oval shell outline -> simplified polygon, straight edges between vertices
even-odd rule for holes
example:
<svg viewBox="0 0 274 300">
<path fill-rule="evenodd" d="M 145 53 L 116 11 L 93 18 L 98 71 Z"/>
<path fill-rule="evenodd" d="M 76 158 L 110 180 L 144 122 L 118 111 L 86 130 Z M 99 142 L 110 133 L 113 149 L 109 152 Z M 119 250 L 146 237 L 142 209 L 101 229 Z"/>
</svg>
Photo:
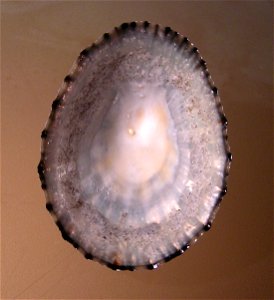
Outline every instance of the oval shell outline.
<svg viewBox="0 0 274 300">
<path fill-rule="evenodd" d="M 81 51 L 69 74 L 64 79 L 63 84 L 58 92 L 56 99 L 52 102 L 52 109 L 47 123 L 41 134 L 42 141 L 41 148 L 41 158 L 38 167 L 38 171 L 42 188 L 45 192 L 47 202 L 46 207 L 53 217 L 64 239 L 69 242 L 83 254 L 86 259 L 94 260 L 114 270 L 128 270 L 132 271 L 138 268 L 144 267 L 151 270 L 156 268 L 163 263 L 169 261 L 185 252 L 203 233 L 211 228 L 214 219 L 221 202 L 227 191 L 227 178 L 229 173 L 232 157 L 227 139 L 227 120 L 224 114 L 218 91 L 210 75 L 205 61 L 201 56 L 197 48 L 189 41 L 187 37 L 181 35 L 169 27 L 163 27 L 157 24 L 153 25 L 146 21 L 142 22 L 136 22 L 124 23 L 120 26 L 115 28 L 112 32 L 103 34 L 103 36 L 89 47 Z M 70 91 L 75 79 L 89 61 L 93 51 L 94 51 L 103 44 L 107 43 L 113 38 L 127 31 L 134 31 L 142 28 L 146 31 L 153 32 L 155 36 L 160 34 L 164 35 L 166 39 L 178 46 L 178 52 L 182 49 L 187 50 L 195 59 L 195 68 L 199 68 L 203 73 L 206 81 L 214 96 L 215 102 L 222 124 L 222 131 L 225 151 L 226 153 L 226 162 L 224 170 L 222 189 L 214 207 L 207 222 L 201 230 L 178 250 L 161 260 L 153 264 L 135 267 L 136 266 L 119 265 L 106 262 L 93 256 L 92 253 L 88 253 L 77 244 L 65 229 L 62 224 L 62 220 L 58 220 L 52 205 L 49 201 L 47 193 L 47 183 L 45 179 L 45 175 L 46 169 L 44 157 L 44 149 L 49 142 L 48 137 L 48 132 L 54 125 L 56 115 L 66 99 L 66 96 Z"/>
</svg>

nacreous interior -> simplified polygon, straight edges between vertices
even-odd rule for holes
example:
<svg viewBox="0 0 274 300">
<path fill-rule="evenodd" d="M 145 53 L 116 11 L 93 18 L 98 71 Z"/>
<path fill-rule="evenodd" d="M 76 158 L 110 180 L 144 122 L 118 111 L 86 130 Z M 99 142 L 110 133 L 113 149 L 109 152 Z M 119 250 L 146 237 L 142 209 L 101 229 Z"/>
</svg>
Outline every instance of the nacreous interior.
<svg viewBox="0 0 274 300">
<path fill-rule="evenodd" d="M 44 145 L 45 176 L 48 200 L 53 204 L 54 211 L 70 237 L 78 243 L 85 252 L 90 253 L 100 261 L 113 264 L 133 266 L 153 264 L 172 254 L 195 236 L 209 220 L 222 190 L 226 163 L 226 154 L 221 117 L 217 102 L 203 71 L 197 67 L 197 57 L 190 52 L 188 48 L 171 41 L 160 29 L 156 35 L 154 30 L 136 26 L 135 30 L 113 33 L 107 41 L 101 41 L 97 47 L 87 53 L 83 63 L 76 67 L 78 73 L 64 95 L 51 123 L 48 127 L 48 137 Z"/>
<path fill-rule="evenodd" d="M 139 82 L 133 81 L 113 85 L 114 97 L 96 133 L 93 133 L 93 124 L 90 125 L 80 143 L 78 162 L 78 168 L 83 196 L 97 208 L 108 220 L 117 225 L 123 220 L 123 224 L 137 228 L 144 225 L 154 222 L 158 223 L 169 214 L 172 209 L 179 208 L 178 202 L 179 194 L 175 187 L 175 183 L 179 187 L 186 178 L 189 162 L 188 148 L 178 148 L 178 139 L 175 129 L 175 124 L 168 106 L 167 100 L 170 95 L 166 89 L 152 82 L 150 83 L 143 80 Z M 98 193 L 95 188 L 99 188 Z"/>
</svg>

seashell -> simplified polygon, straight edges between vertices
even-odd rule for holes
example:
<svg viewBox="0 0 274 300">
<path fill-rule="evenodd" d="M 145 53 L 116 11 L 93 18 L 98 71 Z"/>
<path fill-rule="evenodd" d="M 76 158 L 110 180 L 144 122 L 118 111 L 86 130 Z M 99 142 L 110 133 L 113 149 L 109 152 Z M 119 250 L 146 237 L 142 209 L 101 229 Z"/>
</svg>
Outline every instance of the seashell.
<svg viewBox="0 0 274 300">
<path fill-rule="evenodd" d="M 47 209 L 52 213 L 63 236 L 84 254 L 87 259 L 93 259 L 115 270 L 131 270 L 143 266 L 153 270 L 161 263 L 183 253 L 202 233 L 210 228 L 218 206 L 226 191 L 226 179 L 229 170 L 231 158 L 227 141 L 227 121 L 224 115 L 217 89 L 214 85 L 206 66 L 197 49 L 187 39 L 168 27 L 164 28 L 145 22 L 123 23 L 110 33 L 105 33 L 100 40 L 81 52 L 69 75 L 65 79 L 57 97 L 53 102 L 50 116 L 42 135 L 41 159 L 38 170 L 47 201 Z"/>
</svg>

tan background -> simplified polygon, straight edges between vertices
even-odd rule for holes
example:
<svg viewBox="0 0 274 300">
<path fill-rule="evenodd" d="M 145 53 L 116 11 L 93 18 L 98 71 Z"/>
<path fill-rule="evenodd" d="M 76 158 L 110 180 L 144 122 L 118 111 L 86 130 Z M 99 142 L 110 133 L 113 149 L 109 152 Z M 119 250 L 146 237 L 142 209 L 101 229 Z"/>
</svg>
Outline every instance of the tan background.
<svg viewBox="0 0 274 300">
<path fill-rule="evenodd" d="M 1 46 L 2 54 L 2 212 L 2 254 L 1 258 L 2 284 L 2 298 L 153 298 L 272 298 L 272 225 L 272 137 L 272 2 L 215 2 L 19 2 L 2 2 L 1 8 L 2 36 Z M 61 238 L 59 231 L 45 208 L 45 200 L 36 171 L 40 155 L 40 133 L 47 119 L 51 104 L 62 81 L 80 51 L 104 33 L 126 21 L 144 20 L 170 27 L 189 37 L 199 49 L 207 61 L 211 73 L 219 90 L 229 123 L 229 139 L 234 158 L 229 183 L 229 192 L 222 204 L 212 229 L 204 236 L 184 255 L 164 265 L 158 271 L 115 272 L 93 262 L 85 260 L 79 252 Z"/>
</svg>

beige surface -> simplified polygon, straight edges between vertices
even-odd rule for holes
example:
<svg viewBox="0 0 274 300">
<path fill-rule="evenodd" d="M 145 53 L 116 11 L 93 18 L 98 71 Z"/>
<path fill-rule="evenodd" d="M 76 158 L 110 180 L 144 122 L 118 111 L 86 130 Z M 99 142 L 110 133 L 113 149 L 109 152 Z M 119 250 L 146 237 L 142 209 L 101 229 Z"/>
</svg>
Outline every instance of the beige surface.
<svg viewBox="0 0 274 300">
<path fill-rule="evenodd" d="M 2 88 L 2 253 L 1 259 L 2 285 L 2 298 L 141 298 L 258 298 L 271 299 L 272 285 L 272 116 L 272 31 L 272 2 L 175 2 L 171 3 L 163 2 L 123 2 L 38 2 L 3 2 L 1 15 L 2 27 Z M 94 262 L 85 260 L 80 253 L 62 239 L 58 230 L 45 208 L 45 200 L 36 171 L 40 155 L 40 133 L 49 114 L 51 103 L 63 78 L 80 51 L 102 34 L 125 21 L 144 20 L 169 26 L 187 36 L 195 43 L 205 58 L 220 93 L 229 124 L 229 138 L 234 158 L 229 183 L 229 192 L 222 204 L 212 229 L 204 236 L 184 255 L 164 265 L 158 271 L 114 272 Z"/>
</svg>

